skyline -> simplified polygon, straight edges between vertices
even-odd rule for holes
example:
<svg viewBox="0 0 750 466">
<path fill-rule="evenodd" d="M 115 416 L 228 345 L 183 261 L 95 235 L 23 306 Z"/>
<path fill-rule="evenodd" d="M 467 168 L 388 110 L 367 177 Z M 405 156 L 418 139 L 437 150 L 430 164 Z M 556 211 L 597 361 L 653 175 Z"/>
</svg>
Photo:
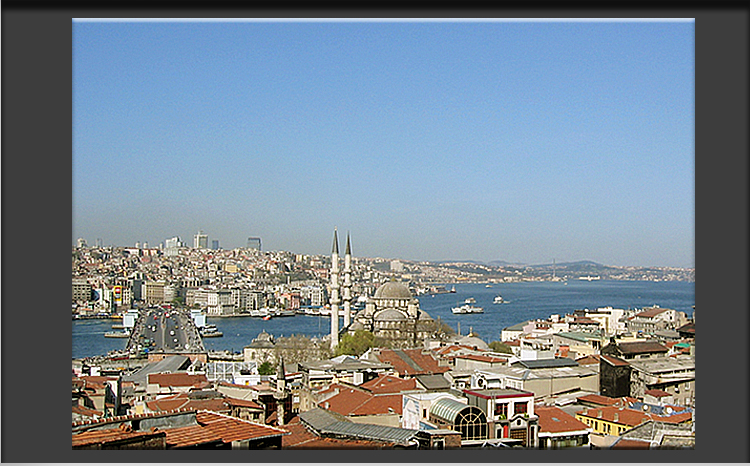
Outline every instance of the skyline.
<svg viewBox="0 0 750 466">
<path fill-rule="evenodd" d="M 694 21 L 558 22 L 281 21 L 277 22 L 88 22 L 73 23 L 73 237 L 123 246 L 145 241 L 154 246 L 175 235 L 188 245 L 200 229 L 226 249 L 244 246 L 248 236 L 262 237 L 264 250 L 282 250 L 308 254 L 328 254 L 334 227 L 351 233 L 354 256 L 434 261 L 449 260 L 502 261 L 532 264 L 589 260 L 607 265 L 694 267 Z"/>
</svg>

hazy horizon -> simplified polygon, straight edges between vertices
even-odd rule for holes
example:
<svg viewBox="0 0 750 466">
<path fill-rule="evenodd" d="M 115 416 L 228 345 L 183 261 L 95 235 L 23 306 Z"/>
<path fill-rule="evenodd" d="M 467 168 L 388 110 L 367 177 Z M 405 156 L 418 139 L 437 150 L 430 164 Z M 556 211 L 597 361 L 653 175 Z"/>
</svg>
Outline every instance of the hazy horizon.
<svg viewBox="0 0 750 466">
<path fill-rule="evenodd" d="M 138 242 L 155 246 L 176 235 L 189 246 L 200 229 L 225 250 L 245 246 L 248 237 L 262 237 L 263 249 L 307 254 L 329 254 L 335 226 L 342 249 L 350 231 L 354 256 L 426 261 L 501 261 L 534 265 L 589 260 L 603 265 L 695 268 L 694 21 L 261 21 L 122 21 L 86 20 L 73 22 L 73 222 L 72 243 L 82 236 L 92 246 L 100 237 L 105 245 L 132 246 Z"/>
</svg>

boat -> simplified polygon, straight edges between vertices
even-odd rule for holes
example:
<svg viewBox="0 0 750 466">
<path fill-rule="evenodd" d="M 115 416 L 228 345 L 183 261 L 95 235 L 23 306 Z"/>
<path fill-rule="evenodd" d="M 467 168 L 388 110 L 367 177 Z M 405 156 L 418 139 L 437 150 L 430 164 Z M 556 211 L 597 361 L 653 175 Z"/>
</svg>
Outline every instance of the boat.
<svg viewBox="0 0 750 466">
<path fill-rule="evenodd" d="M 600 276 L 592 276 L 589 275 L 585 276 L 579 277 L 579 280 L 584 281 L 589 281 L 600 280 Z"/>
<path fill-rule="evenodd" d="M 493 301 L 494 304 L 501 304 L 506 302 L 502 296 L 500 295 L 496 295 Z"/>
<path fill-rule="evenodd" d="M 476 299 L 472 297 L 471 297 L 469 298 L 468 298 L 464 301 L 466 305 L 467 304 L 472 304 L 476 303 Z"/>
<path fill-rule="evenodd" d="M 271 315 L 267 315 L 263 317 L 262 320 L 266 320 L 266 321 L 271 319 Z"/>
<path fill-rule="evenodd" d="M 474 306 L 470 304 L 465 304 L 460 306 L 452 308 L 453 314 L 468 314 L 483 313 L 484 311 L 483 307 Z"/>
<path fill-rule="evenodd" d="M 108 338 L 128 338 L 130 337 L 130 333 L 126 331 L 122 331 L 124 332 L 106 332 L 104 336 Z"/>
<path fill-rule="evenodd" d="M 223 333 L 217 329 L 217 328 L 214 324 L 210 324 L 200 329 L 200 333 L 201 337 L 205 338 L 212 337 L 222 337 Z"/>
</svg>

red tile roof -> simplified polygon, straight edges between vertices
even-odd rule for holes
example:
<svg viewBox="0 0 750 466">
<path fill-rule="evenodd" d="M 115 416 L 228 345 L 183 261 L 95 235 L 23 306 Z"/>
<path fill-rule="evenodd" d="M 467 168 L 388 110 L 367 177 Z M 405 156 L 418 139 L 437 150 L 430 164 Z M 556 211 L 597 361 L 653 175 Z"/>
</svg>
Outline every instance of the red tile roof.
<svg viewBox="0 0 750 466">
<path fill-rule="evenodd" d="M 320 406 L 334 412 L 347 416 L 390 414 L 389 408 L 395 412 L 401 414 L 402 410 L 402 394 L 375 394 L 362 389 L 349 387 L 338 384 L 332 384 L 330 388 L 320 393 L 326 393 L 337 389 L 339 393 L 317 404 Z"/>
<path fill-rule="evenodd" d="M 88 417 L 101 417 L 105 414 L 103 412 L 88 408 L 83 406 L 78 405 L 76 406 L 72 406 L 72 413 L 73 413 Z"/>
<path fill-rule="evenodd" d="M 649 449 L 650 443 L 645 441 L 622 439 L 612 446 L 612 449 Z"/>
<path fill-rule="evenodd" d="M 635 317 L 644 317 L 651 318 L 656 316 L 664 312 L 668 311 L 668 309 L 662 308 L 651 308 L 651 309 L 644 311 L 641 312 L 635 315 Z"/>
<path fill-rule="evenodd" d="M 614 366 L 629 366 L 630 364 L 626 361 L 616 357 L 602 354 L 603 355 L 600 355 L 601 360 L 606 362 Z"/>
<path fill-rule="evenodd" d="M 381 349 L 379 353 L 375 355 L 380 362 L 391 364 L 396 372 L 401 375 L 408 375 L 410 376 L 428 374 L 441 374 L 449 371 L 451 368 L 444 366 L 439 366 L 438 359 L 431 353 L 424 354 L 422 349 L 413 349 L 399 350 Z M 400 356 L 401 351 L 419 367 L 416 367 L 410 362 Z"/>
<path fill-rule="evenodd" d="M 587 430 L 588 426 L 574 417 L 568 414 L 559 408 L 551 406 L 536 406 L 534 412 L 539 418 L 540 433 L 544 432 L 555 433 L 569 432 Z"/>
<path fill-rule="evenodd" d="M 164 411 L 170 411 L 182 409 L 205 410 L 219 412 L 229 412 L 233 406 L 240 407 L 246 407 L 258 409 L 264 409 L 253 400 L 241 400 L 228 397 L 218 396 L 215 398 L 191 399 L 188 394 L 183 393 L 146 402 L 148 409 L 155 412 Z"/>
<path fill-rule="evenodd" d="M 663 390 L 657 389 L 649 389 L 644 392 L 644 394 L 653 396 L 659 398 L 669 396 L 671 395 L 667 392 Z"/>
<path fill-rule="evenodd" d="M 636 410 L 625 408 L 620 408 L 612 406 L 604 406 L 596 408 L 588 408 L 582 411 L 577 412 L 576 414 L 593 419 L 598 419 L 630 427 L 635 427 L 652 418 L 647 414 Z"/>
<path fill-rule="evenodd" d="M 361 415 L 380 415 L 396 413 L 400 415 L 402 414 L 402 409 L 403 399 L 401 394 L 390 394 L 386 395 L 377 395 L 373 396 L 355 409 L 352 414 L 356 416 Z"/>
<path fill-rule="evenodd" d="M 616 404 L 620 400 L 617 398 L 613 398 L 601 395 L 593 394 L 586 395 L 576 398 L 580 402 L 587 402 L 598 405 L 603 406 L 611 406 Z"/>
<path fill-rule="evenodd" d="M 600 364 L 600 355 L 588 355 L 575 360 L 579 365 L 583 365 Z"/>
<path fill-rule="evenodd" d="M 172 373 L 162 373 L 158 374 L 148 374 L 148 384 L 156 384 L 162 387 L 191 387 L 202 388 L 209 385 L 208 379 L 205 374 Z"/>
<path fill-rule="evenodd" d="M 393 375 L 380 375 L 378 377 L 360 385 L 360 387 L 369 391 L 374 394 L 399 393 L 405 390 L 413 390 L 417 388 L 417 383 L 416 379 L 403 379 Z"/>
<path fill-rule="evenodd" d="M 506 358 L 502 358 L 482 355 L 476 355 L 470 354 L 468 355 L 458 355 L 454 358 L 459 359 L 463 359 L 481 362 L 494 363 L 504 363 L 508 361 Z"/>
<path fill-rule="evenodd" d="M 164 432 L 134 432 L 120 428 L 111 428 L 113 429 L 95 430 L 74 434 L 72 434 L 72 447 L 81 447 L 89 445 L 104 444 L 112 443 L 127 440 L 145 440 L 151 438 L 166 436 Z"/>
<path fill-rule="evenodd" d="M 640 341 L 638 342 L 623 342 L 618 344 L 620 351 L 624 354 L 658 353 L 665 353 L 670 350 L 657 342 L 649 341 Z"/>
<path fill-rule="evenodd" d="M 162 432 L 166 434 L 166 444 L 168 448 L 174 448 L 187 447 L 217 442 L 226 443 L 244 440 L 252 440 L 289 434 L 286 430 L 276 428 L 213 412 L 205 411 L 179 410 L 171 413 L 176 414 L 195 413 L 196 424 L 180 427 L 160 427 L 157 431 L 143 432 L 130 432 L 132 427 L 126 423 L 132 420 L 163 416 L 163 414 L 153 414 L 126 416 L 120 416 L 116 418 L 79 422 L 73 423 L 73 427 L 79 426 L 103 424 L 122 421 L 121 428 L 90 431 L 73 434 L 73 444 L 84 442 L 99 441 L 114 441 L 109 439 L 129 438 L 121 433 L 131 433 L 137 435 L 150 435 Z"/>
</svg>

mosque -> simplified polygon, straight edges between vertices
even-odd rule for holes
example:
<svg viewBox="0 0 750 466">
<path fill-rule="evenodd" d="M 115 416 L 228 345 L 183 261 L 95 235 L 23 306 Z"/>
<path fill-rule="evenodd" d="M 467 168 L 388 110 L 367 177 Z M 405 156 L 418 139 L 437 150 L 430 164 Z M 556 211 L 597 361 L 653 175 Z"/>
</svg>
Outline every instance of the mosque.
<svg viewBox="0 0 750 466">
<path fill-rule="evenodd" d="M 330 298 L 331 316 L 343 314 L 344 321 L 343 326 L 339 331 L 339 319 L 331 318 L 331 349 L 338 345 L 340 334 L 346 332 L 352 333 L 357 330 L 371 331 L 375 336 L 389 340 L 395 348 L 413 348 L 422 346 L 423 341 L 434 332 L 435 323 L 428 313 L 420 309 L 419 302 L 412 294 L 406 284 L 394 281 L 385 282 L 376 290 L 373 296 L 368 298 L 364 308 L 352 314 L 351 247 L 349 233 L 347 237 L 343 274 L 343 284 L 339 285 L 339 255 L 337 230 L 334 230 L 330 279 Z M 343 300 L 343 310 L 338 309 Z M 343 296 L 339 297 L 340 289 Z"/>
</svg>

